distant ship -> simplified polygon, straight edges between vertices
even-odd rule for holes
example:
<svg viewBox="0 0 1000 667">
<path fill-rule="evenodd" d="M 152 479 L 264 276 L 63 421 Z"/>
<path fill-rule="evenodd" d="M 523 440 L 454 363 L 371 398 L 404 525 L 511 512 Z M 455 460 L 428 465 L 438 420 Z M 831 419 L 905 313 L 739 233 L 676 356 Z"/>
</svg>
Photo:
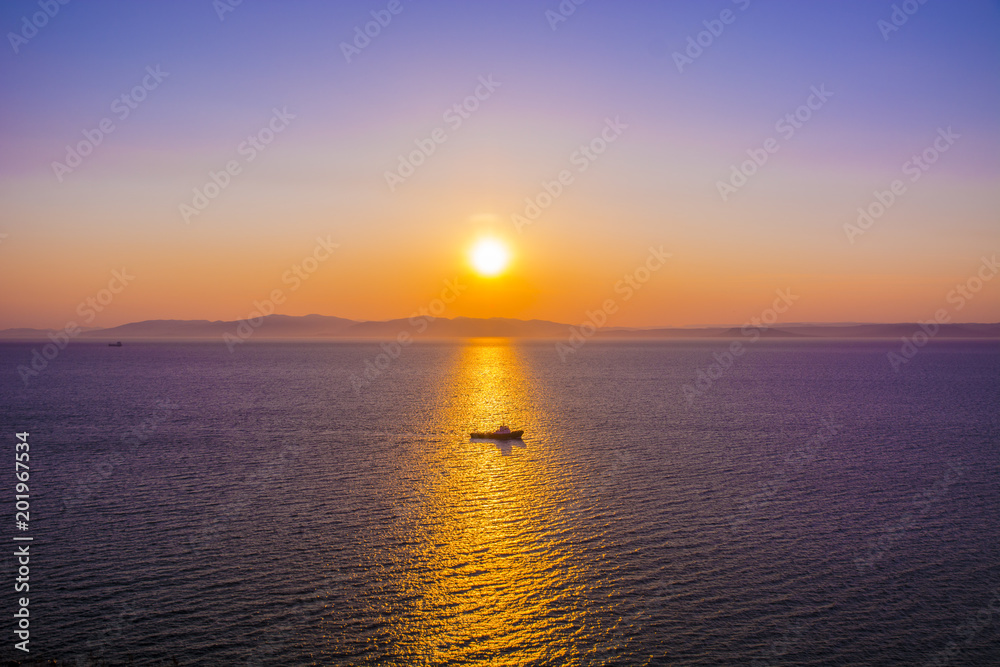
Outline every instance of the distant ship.
<svg viewBox="0 0 1000 667">
<path fill-rule="evenodd" d="M 122 342 L 120 341 L 117 342 L 108 344 L 109 347 L 122 347 Z"/>
<path fill-rule="evenodd" d="M 479 439 L 506 440 L 513 440 L 520 439 L 524 432 L 524 430 L 511 431 L 507 426 L 502 426 L 492 433 L 474 432 L 471 433 L 471 437 Z"/>
</svg>

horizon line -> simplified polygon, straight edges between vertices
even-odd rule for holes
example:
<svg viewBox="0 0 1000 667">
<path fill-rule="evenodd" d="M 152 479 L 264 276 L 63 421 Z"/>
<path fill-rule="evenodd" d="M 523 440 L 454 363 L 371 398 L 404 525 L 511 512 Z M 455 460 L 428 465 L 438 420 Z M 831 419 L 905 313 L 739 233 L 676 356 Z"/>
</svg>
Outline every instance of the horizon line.
<svg viewBox="0 0 1000 667">
<path fill-rule="evenodd" d="M 919 320 L 888 322 L 831 321 L 819 322 L 793 322 L 770 325 L 754 325 L 750 323 L 732 324 L 647 325 L 643 326 L 598 326 L 597 330 L 641 332 L 646 331 L 669 330 L 677 331 L 702 329 L 721 330 L 748 328 L 764 330 L 779 330 L 797 328 L 824 327 L 896 326 L 928 324 Z M 257 316 L 232 320 L 197 318 L 193 319 L 171 318 L 157 318 L 131 321 L 102 327 L 80 326 L 70 321 L 62 328 L 22 326 L 14 326 L 0 329 L 0 334 L 17 331 L 57 332 L 67 330 L 72 325 L 82 333 L 94 333 L 134 325 L 157 323 L 182 323 L 237 324 L 257 319 Z M 459 316 L 451 317 L 438 316 L 429 318 L 431 322 L 464 320 L 485 322 L 495 320 L 518 322 L 528 324 L 534 322 L 573 328 L 587 323 L 574 324 L 538 318 L 525 318 L 498 316 L 482 317 Z M 281 313 L 271 313 L 259 316 L 264 320 L 275 317 L 301 319 L 318 317 L 341 320 L 353 324 L 387 324 L 392 322 L 409 321 L 418 316 L 402 317 L 378 320 L 354 319 L 340 316 L 317 313 L 302 315 L 292 315 Z M 951 321 L 936 323 L 943 326 L 1000 326 L 1000 321 L 991 322 L 975 321 Z"/>
</svg>

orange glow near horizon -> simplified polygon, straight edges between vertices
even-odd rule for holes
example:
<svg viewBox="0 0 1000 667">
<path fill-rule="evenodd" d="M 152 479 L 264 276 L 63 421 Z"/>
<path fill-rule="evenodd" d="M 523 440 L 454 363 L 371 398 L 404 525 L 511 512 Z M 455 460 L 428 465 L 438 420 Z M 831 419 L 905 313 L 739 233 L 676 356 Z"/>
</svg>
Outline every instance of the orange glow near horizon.
<svg viewBox="0 0 1000 667">
<path fill-rule="evenodd" d="M 19 288 L 0 292 L 0 327 L 62 328 L 68 320 L 100 328 L 149 319 L 235 320 L 247 317 L 257 302 L 280 290 L 284 300 L 274 312 L 290 315 L 324 314 L 358 320 L 384 320 L 409 317 L 441 294 L 446 281 L 458 281 L 464 288 L 442 317 L 509 317 L 579 324 L 608 298 L 618 299 L 619 308 L 607 325 L 629 327 L 739 325 L 768 307 L 776 290 L 789 288 L 800 297 L 780 322 L 903 322 L 929 319 L 938 308 L 952 308 L 947 294 L 977 273 L 980 258 L 938 256 L 935 266 L 918 274 L 861 249 L 851 266 L 845 267 L 831 251 L 816 251 L 808 262 L 761 252 L 738 255 L 689 238 L 662 245 L 673 256 L 626 300 L 622 280 L 643 263 L 651 242 L 642 238 L 615 245 L 595 241 L 583 234 L 565 235 L 565 222 L 556 216 L 516 237 L 517 257 L 496 275 L 473 268 L 469 251 L 480 238 L 495 238 L 510 248 L 514 244 L 490 229 L 469 229 L 463 225 L 442 225 L 432 234 L 422 230 L 402 233 L 390 246 L 349 229 L 329 237 L 339 245 L 324 262 L 310 263 L 317 237 L 328 236 L 319 225 L 306 232 L 273 239 L 259 235 L 242 237 L 220 230 L 198 230 L 181 242 L 166 236 L 149 245 L 137 243 L 126 231 L 114 242 L 96 242 L 81 236 L 42 255 L 19 254 L 18 245 L 44 243 L 31 230 L 5 240 L 1 249 L 9 253 L 2 269 Z M 953 321 L 994 322 L 1000 319 L 1000 281 L 990 281 L 952 313 Z M 106 286 L 113 270 L 124 268 L 136 278 L 91 323 L 81 321 L 76 306 Z"/>
<path fill-rule="evenodd" d="M 696 208 L 679 196 L 676 212 L 663 216 L 654 198 L 629 194 L 642 183 L 632 183 L 600 196 L 620 202 L 615 208 L 595 201 L 586 187 L 568 192 L 528 226 L 515 227 L 510 217 L 533 185 L 516 182 L 514 165 L 497 164 L 513 185 L 478 185 L 456 171 L 448 182 L 406 191 L 406 198 L 367 193 L 368 203 L 346 197 L 343 216 L 333 218 L 304 192 L 300 200 L 270 200 L 259 193 L 265 181 L 230 191 L 188 227 L 179 222 L 170 203 L 174 189 L 149 184 L 149 197 L 163 205 L 148 217 L 146 199 L 123 199 L 83 227 L 45 222 L 78 220 L 73 202 L 116 199 L 121 183 L 67 183 L 42 212 L 19 204 L 19 193 L 1 188 L 13 216 L 35 225 L 12 229 L 0 245 L 0 276 L 16 289 L 0 290 L 0 327 L 62 328 L 69 320 L 81 323 L 76 306 L 106 285 L 113 270 L 127 269 L 137 277 L 89 326 L 106 327 L 150 319 L 238 320 L 246 317 L 277 288 L 285 299 L 274 312 L 290 315 L 322 314 L 360 320 L 407 318 L 439 296 L 448 280 L 467 286 L 442 317 L 506 317 L 580 324 L 609 297 L 621 301 L 608 327 L 738 326 L 768 307 L 776 290 L 789 288 L 801 297 L 779 322 L 910 322 L 930 319 L 954 287 L 974 276 L 989 248 L 989 238 L 943 241 L 928 231 L 937 214 L 900 204 L 892 213 L 911 222 L 885 219 L 851 245 L 841 230 L 849 200 L 814 211 L 811 199 L 782 201 L 779 211 L 755 202 L 751 210 Z M 1000 280 L 990 280 L 952 316 L 955 322 L 1000 321 Z M 469 254 L 481 239 L 494 239 L 509 250 L 509 263 L 495 276 L 475 269 Z M 652 246 L 672 255 L 627 301 L 615 287 L 645 261 Z M 320 238 L 338 245 L 301 278 L 293 274 L 316 250 Z M 943 199 L 953 195 L 929 180 L 921 187 Z M 980 203 L 990 199 L 985 190 L 962 195 Z M 291 155 L 285 168 L 292 169 L 301 156 Z M 798 220 L 813 220 L 808 228 L 796 229 Z"/>
</svg>

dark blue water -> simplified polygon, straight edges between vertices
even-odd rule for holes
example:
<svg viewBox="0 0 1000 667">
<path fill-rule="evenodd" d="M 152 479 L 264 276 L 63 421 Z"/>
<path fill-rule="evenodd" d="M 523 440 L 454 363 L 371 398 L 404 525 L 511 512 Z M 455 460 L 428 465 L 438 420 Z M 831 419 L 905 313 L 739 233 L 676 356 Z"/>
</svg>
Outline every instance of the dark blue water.
<svg viewBox="0 0 1000 667">
<path fill-rule="evenodd" d="M 693 396 L 687 391 L 726 346 L 725 342 L 588 343 L 563 363 L 551 343 L 478 342 L 412 345 L 390 360 L 372 343 L 248 343 L 231 355 L 222 343 L 71 345 L 25 386 L 14 367 L 30 362 L 32 345 L 0 344 L 2 456 L 7 458 L 0 537 L 14 545 L 14 433 L 28 430 L 31 449 L 31 658 L 74 664 L 291 665 L 315 664 L 675 665 L 1000 665 L 1000 347 L 994 342 L 933 342 L 897 374 L 885 360 L 892 342 L 757 342 Z M 468 438 L 503 421 L 526 432 L 523 442 L 496 444 Z M 16 610 L 14 557 L 4 558 L 3 609 Z M 0 658 L 19 660 L 9 613 Z M 361 384 L 367 360 L 387 367 Z"/>
</svg>

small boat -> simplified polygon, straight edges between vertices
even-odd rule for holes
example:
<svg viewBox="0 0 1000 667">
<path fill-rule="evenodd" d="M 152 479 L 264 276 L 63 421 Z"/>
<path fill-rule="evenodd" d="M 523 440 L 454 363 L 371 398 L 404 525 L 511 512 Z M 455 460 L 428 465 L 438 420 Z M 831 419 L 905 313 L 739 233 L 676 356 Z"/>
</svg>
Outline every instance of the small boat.
<svg viewBox="0 0 1000 667">
<path fill-rule="evenodd" d="M 516 440 L 520 439 L 524 432 L 524 430 L 511 431 L 507 426 L 502 426 L 495 431 L 490 433 L 476 432 L 471 433 L 471 437 L 477 439 L 508 440 Z"/>
<path fill-rule="evenodd" d="M 109 347 L 122 347 L 122 342 L 120 341 L 117 342 L 108 344 Z"/>
</svg>

